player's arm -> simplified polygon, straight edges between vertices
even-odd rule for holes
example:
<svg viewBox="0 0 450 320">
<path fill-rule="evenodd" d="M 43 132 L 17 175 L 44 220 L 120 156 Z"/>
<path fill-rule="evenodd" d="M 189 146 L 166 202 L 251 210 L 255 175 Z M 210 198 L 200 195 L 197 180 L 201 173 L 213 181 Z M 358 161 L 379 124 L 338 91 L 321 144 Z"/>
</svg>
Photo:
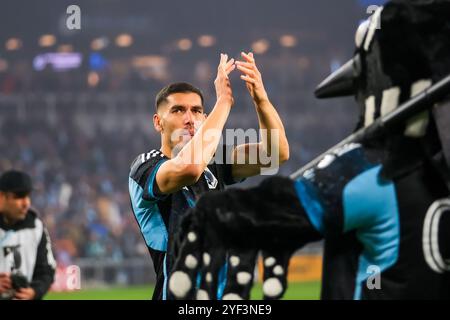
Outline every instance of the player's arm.
<svg viewBox="0 0 450 320">
<path fill-rule="evenodd" d="M 56 263 L 52 254 L 50 238 L 45 227 L 44 227 L 41 238 L 37 250 L 36 262 L 32 279 L 29 287 L 19 289 L 15 294 L 15 299 L 25 300 L 40 299 L 46 294 L 54 280 Z"/>
<path fill-rule="evenodd" d="M 277 167 L 289 159 L 289 146 L 284 127 L 282 122 L 276 110 L 269 99 L 263 83 L 261 74 L 256 65 L 254 57 L 252 53 L 247 54 L 243 52 L 241 54 L 245 61 L 236 61 L 237 68 L 242 72 L 241 79 L 245 81 L 248 90 L 254 102 L 258 118 L 260 131 L 260 142 L 256 143 L 237 145 L 233 151 L 232 157 L 233 161 L 232 172 L 234 178 L 239 179 L 260 174 L 262 168 L 272 167 Z"/>
<path fill-rule="evenodd" d="M 234 59 L 228 61 L 228 56 L 222 54 L 218 70 L 217 76 L 214 82 L 217 96 L 217 101 L 212 111 L 194 136 L 181 150 L 175 157 L 163 163 L 157 172 L 156 176 L 156 180 L 160 193 L 167 194 L 177 191 L 184 186 L 193 184 L 198 180 L 213 157 L 219 143 L 222 131 L 234 102 L 230 82 L 228 76 L 231 71 L 235 69 Z"/>
</svg>

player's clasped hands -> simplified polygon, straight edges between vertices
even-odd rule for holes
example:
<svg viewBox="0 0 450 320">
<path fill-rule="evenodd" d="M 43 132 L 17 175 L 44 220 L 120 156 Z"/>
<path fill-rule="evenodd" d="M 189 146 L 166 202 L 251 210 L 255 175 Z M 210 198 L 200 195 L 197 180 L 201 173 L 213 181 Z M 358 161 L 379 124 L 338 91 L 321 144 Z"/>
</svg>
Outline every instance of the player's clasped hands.
<svg viewBox="0 0 450 320">
<path fill-rule="evenodd" d="M 219 63 L 217 76 L 214 83 L 216 88 L 217 100 L 223 99 L 229 102 L 233 105 L 234 101 L 232 93 L 231 84 L 229 78 L 229 74 L 236 68 L 242 72 L 240 77 L 246 84 L 248 90 L 254 102 L 258 105 L 263 101 L 268 99 L 268 97 L 263 83 L 262 76 L 256 65 L 255 59 L 252 52 L 247 53 L 241 52 L 242 61 L 236 61 L 233 59 L 228 60 L 228 54 L 221 54 L 220 63 Z"/>
<path fill-rule="evenodd" d="M 224 101 L 228 103 L 232 106 L 234 103 L 232 92 L 231 85 L 228 75 L 235 69 L 234 59 L 228 60 L 228 55 L 224 54 L 221 54 L 220 62 L 218 68 L 217 76 L 214 82 L 216 91 L 217 99 L 219 101 Z"/>
<path fill-rule="evenodd" d="M 248 90 L 255 103 L 258 105 L 263 101 L 268 99 L 268 97 L 262 81 L 262 76 L 256 65 L 253 53 L 251 52 L 247 53 L 241 52 L 241 55 L 244 61 L 236 61 L 236 65 L 238 70 L 242 71 L 241 79 L 245 81 Z"/>
</svg>

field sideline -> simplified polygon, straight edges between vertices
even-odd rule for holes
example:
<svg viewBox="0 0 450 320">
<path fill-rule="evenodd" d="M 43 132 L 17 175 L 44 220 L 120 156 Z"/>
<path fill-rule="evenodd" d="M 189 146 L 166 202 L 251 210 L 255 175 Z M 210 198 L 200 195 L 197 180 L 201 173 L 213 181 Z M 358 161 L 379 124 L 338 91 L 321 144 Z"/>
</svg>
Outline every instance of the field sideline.
<svg viewBox="0 0 450 320">
<path fill-rule="evenodd" d="M 51 292 L 46 295 L 44 299 L 47 300 L 147 300 L 151 299 L 153 288 L 152 286 L 134 286 L 134 287 L 99 289 L 82 290 L 75 292 Z M 284 297 L 285 300 L 318 300 L 320 295 L 320 282 L 312 282 L 290 283 L 288 288 Z M 262 285 L 258 282 L 253 288 L 251 294 L 251 300 L 258 300 L 262 299 Z"/>
</svg>

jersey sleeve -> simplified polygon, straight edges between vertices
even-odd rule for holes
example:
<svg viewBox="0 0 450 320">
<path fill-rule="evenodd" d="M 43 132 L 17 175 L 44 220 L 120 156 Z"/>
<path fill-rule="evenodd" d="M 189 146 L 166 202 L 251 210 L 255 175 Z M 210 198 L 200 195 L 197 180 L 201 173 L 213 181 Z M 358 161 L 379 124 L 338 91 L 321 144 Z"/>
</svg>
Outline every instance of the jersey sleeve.
<svg viewBox="0 0 450 320">
<path fill-rule="evenodd" d="M 223 174 L 223 179 L 225 184 L 228 185 L 232 185 L 243 181 L 246 179 L 242 179 L 238 181 L 234 179 L 234 178 L 232 174 L 232 165 L 230 164 L 223 164 L 221 170 L 222 168 Z"/>
<path fill-rule="evenodd" d="M 245 181 L 245 178 L 237 180 L 233 177 L 232 170 L 233 166 L 232 164 L 233 162 L 231 158 L 233 150 L 235 146 L 233 145 L 225 145 L 225 144 L 218 148 L 221 152 L 216 154 L 216 156 L 220 161 L 217 166 L 218 170 L 220 170 L 223 181 L 225 185 L 231 185 Z"/>
<path fill-rule="evenodd" d="M 129 177 L 130 189 L 130 194 L 133 198 L 135 192 L 132 190 L 140 190 L 139 195 L 144 200 L 154 202 L 164 198 L 168 195 L 163 194 L 160 192 L 156 182 L 156 174 L 161 165 L 168 160 L 159 150 L 151 150 L 153 151 L 139 155 L 132 163 Z"/>
</svg>

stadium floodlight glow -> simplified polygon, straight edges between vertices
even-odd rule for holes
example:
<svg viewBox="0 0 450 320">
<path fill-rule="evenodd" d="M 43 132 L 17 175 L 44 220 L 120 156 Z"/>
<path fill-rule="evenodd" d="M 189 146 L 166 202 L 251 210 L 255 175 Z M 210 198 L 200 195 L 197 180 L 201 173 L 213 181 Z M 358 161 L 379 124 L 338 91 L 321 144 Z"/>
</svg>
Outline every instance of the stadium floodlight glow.
<svg viewBox="0 0 450 320">
<path fill-rule="evenodd" d="M 295 36 L 286 34 L 287 35 L 282 35 L 279 40 L 281 46 L 284 47 L 289 48 L 293 47 L 297 45 L 297 39 Z"/>
<path fill-rule="evenodd" d="M 119 47 L 128 47 L 132 45 L 133 41 L 133 37 L 129 34 L 124 33 L 119 35 L 118 35 L 115 40 L 116 45 Z"/>
<path fill-rule="evenodd" d="M 147 79 L 151 78 L 153 79 L 157 79 L 161 81 L 167 81 L 168 77 L 167 66 L 169 62 L 167 58 L 163 56 L 155 55 L 148 55 L 144 56 L 136 56 L 132 58 L 132 65 L 139 73 L 142 78 Z"/>
<path fill-rule="evenodd" d="M 14 51 L 20 49 L 22 46 L 22 41 L 18 38 L 11 38 L 6 41 L 5 46 L 6 50 L 10 51 Z"/>
<path fill-rule="evenodd" d="M 201 47 L 210 47 L 214 46 L 216 42 L 216 38 L 214 36 L 210 35 L 201 35 L 197 40 L 198 45 Z"/>
<path fill-rule="evenodd" d="M 254 42 L 253 41 L 252 47 L 252 51 L 256 54 L 264 54 L 268 50 L 270 46 L 270 42 L 268 40 L 264 39 L 261 39 Z"/>
<path fill-rule="evenodd" d="M 132 61 L 132 65 L 138 68 L 153 67 L 158 68 L 166 66 L 168 62 L 167 58 L 162 56 L 156 55 L 147 55 L 145 56 L 137 56 L 133 57 Z"/>
<path fill-rule="evenodd" d="M 50 47 L 54 45 L 55 45 L 56 41 L 56 37 L 53 35 L 49 34 L 45 34 L 40 37 L 38 42 L 40 47 Z"/>
<path fill-rule="evenodd" d="M 91 49 L 95 51 L 99 51 L 105 48 L 109 45 L 109 39 L 106 37 L 100 37 L 92 40 L 91 45 Z"/>
<path fill-rule="evenodd" d="M 182 51 L 187 51 L 191 49 L 192 47 L 192 41 L 190 39 L 186 38 L 181 38 L 183 39 L 178 40 L 177 45 L 178 49 Z"/>
</svg>

